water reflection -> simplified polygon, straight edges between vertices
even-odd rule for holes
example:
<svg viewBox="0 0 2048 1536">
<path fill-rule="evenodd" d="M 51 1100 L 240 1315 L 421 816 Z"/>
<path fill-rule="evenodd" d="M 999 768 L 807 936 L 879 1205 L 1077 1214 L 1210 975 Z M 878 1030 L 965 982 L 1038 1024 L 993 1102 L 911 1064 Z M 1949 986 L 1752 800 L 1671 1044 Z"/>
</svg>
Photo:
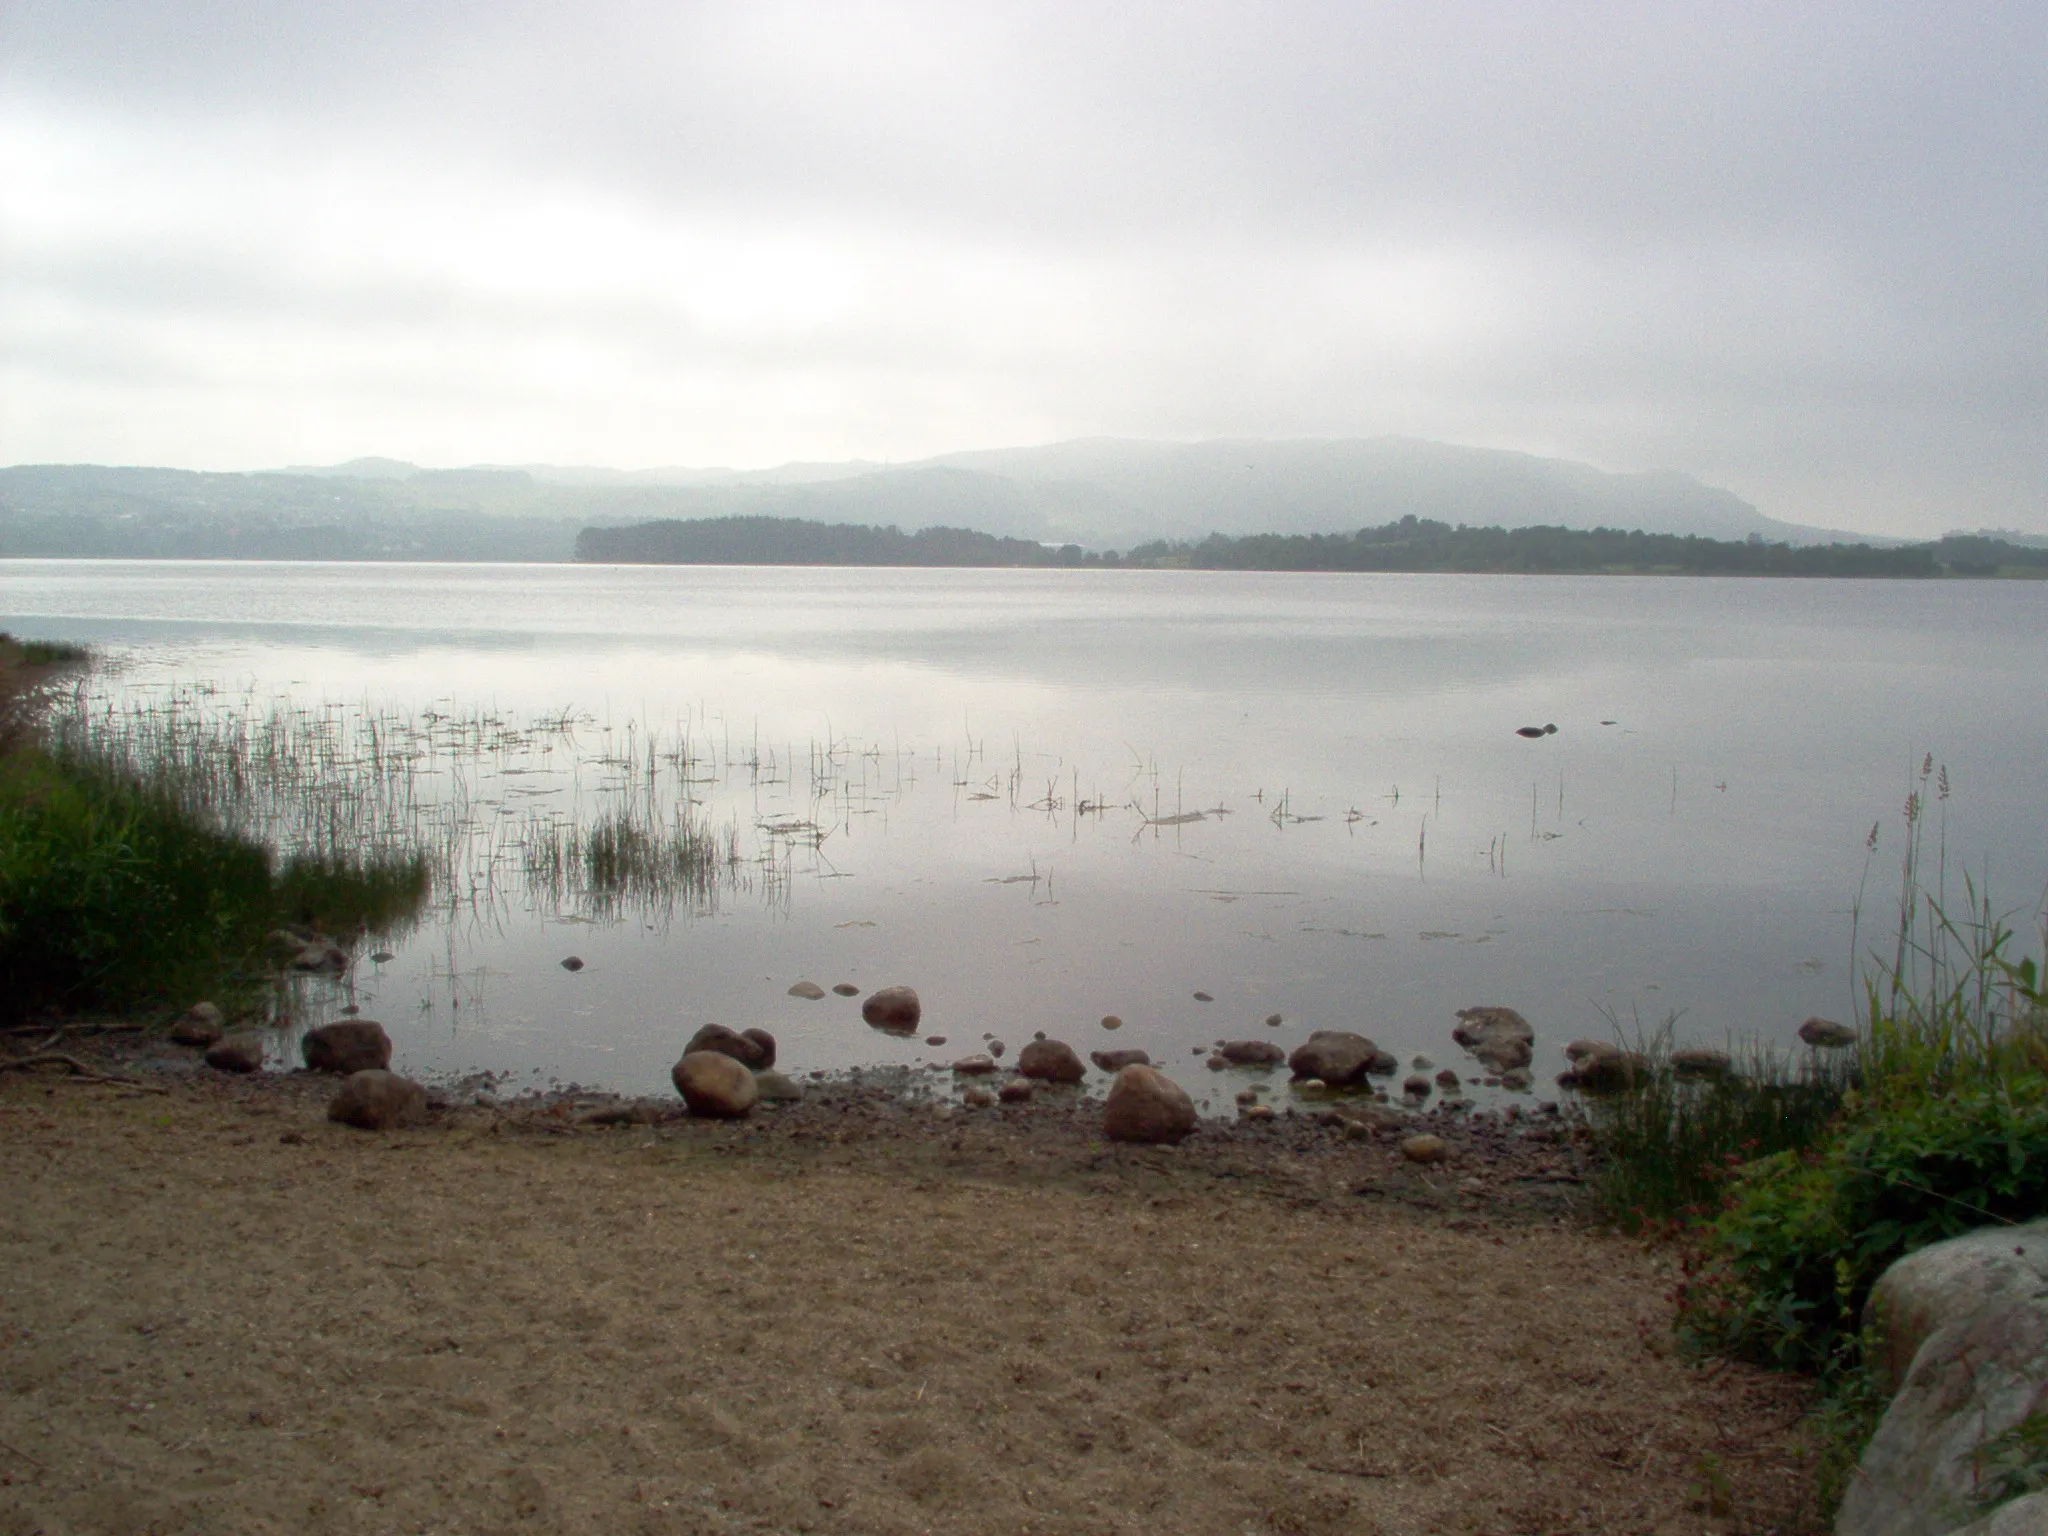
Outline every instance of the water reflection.
<svg viewBox="0 0 2048 1536">
<path fill-rule="evenodd" d="M 2010 904 L 2028 905 L 2048 875 L 2036 819 L 2048 778 L 2022 699 L 2048 664 L 2048 589 L 2029 584 L 1252 576 L 1216 573 L 858 572 L 9 563 L 0 566 L 5 628 L 112 643 L 120 699 L 199 696 L 295 709 L 339 732 L 380 720 L 392 815 L 339 824 L 356 840 L 416 836 L 442 871 L 431 922 L 353 977 L 352 1002 L 388 1024 L 415 1070 L 503 1069 L 657 1091 L 680 1044 L 703 1022 L 770 1028 L 795 1069 L 952 1056 L 863 1028 L 856 1001 L 788 997 L 800 976 L 917 985 L 936 1033 L 1022 1042 L 1040 1028 L 1089 1052 L 1106 1014 L 1128 1021 L 1114 1043 L 1145 1048 L 1223 1106 L 1236 1083 L 1206 1074 L 1196 1051 L 1283 1016 L 1282 1045 L 1316 1028 L 1358 1028 L 1400 1053 L 1461 1061 L 1448 1036 L 1458 1008 L 1504 1003 L 1537 1026 L 1539 1082 L 1561 1068 L 1556 1046 L 1638 1014 L 1708 1043 L 1749 1032 L 1784 1041 L 1799 1020 L 1855 1005 L 1848 918 L 1873 820 L 1889 823 L 1927 749 L 1955 781 L 1951 847 Z M 1554 720 L 1558 733 L 1528 741 L 1515 728 Z"/>
</svg>

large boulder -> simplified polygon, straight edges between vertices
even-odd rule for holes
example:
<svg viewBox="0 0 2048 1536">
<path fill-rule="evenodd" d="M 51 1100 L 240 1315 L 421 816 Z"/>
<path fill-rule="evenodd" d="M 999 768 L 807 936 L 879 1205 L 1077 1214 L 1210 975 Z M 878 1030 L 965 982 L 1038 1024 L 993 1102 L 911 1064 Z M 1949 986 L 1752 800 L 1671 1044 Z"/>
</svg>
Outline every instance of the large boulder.
<svg viewBox="0 0 2048 1536">
<path fill-rule="evenodd" d="M 428 1113 L 428 1094 L 422 1085 L 384 1069 L 366 1069 L 349 1074 L 328 1106 L 328 1119 L 365 1130 L 380 1131 L 420 1123 Z"/>
<path fill-rule="evenodd" d="M 708 1050 L 686 1053 L 672 1068 L 672 1080 L 692 1115 L 715 1118 L 736 1118 L 746 1115 L 759 1100 L 759 1090 L 753 1073 L 732 1057 L 721 1052 Z"/>
<path fill-rule="evenodd" d="M 1286 1062 L 1287 1053 L 1270 1041 L 1258 1040 L 1229 1041 L 1217 1048 L 1217 1052 L 1226 1062 L 1241 1066 L 1270 1067 Z"/>
<path fill-rule="evenodd" d="M 1871 1360 L 1894 1392 L 1901 1386 L 1919 1350 L 1934 1333 L 2005 1296 L 2048 1292 L 2048 1218 L 2018 1227 L 1989 1227 L 1920 1249 L 1896 1262 L 1880 1277 L 1866 1304 L 1862 1323 L 1878 1342 Z"/>
<path fill-rule="evenodd" d="M 2021 1227 L 1986 1228 L 1912 1254 L 1888 1271 L 1872 1295 L 1870 1319 L 1879 1331 L 1879 1368 L 1889 1368 L 1911 1351 L 1903 1383 L 1866 1449 L 1837 1516 L 1836 1536 L 2004 1536 L 2041 1531 L 2042 1495 L 2028 1485 L 2025 1474 L 2040 1452 L 2026 1445 L 2029 1427 L 2048 1415 L 2048 1220 Z"/>
<path fill-rule="evenodd" d="M 1017 1070 L 1023 1077 L 1059 1083 L 1078 1083 L 1087 1075 L 1084 1063 L 1072 1047 L 1058 1040 L 1044 1039 L 1031 1041 L 1020 1052 L 1017 1059 Z"/>
<path fill-rule="evenodd" d="M 392 1043 L 383 1026 L 375 1021 L 356 1019 L 327 1024 L 308 1031 L 301 1041 L 302 1056 L 307 1068 L 314 1071 L 345 1074 L 388 1068 L 392 1054 Z"/>
<path fill-rule="evenodd" d="M 685 1054 L 706 1050 L 716 1051 L 729 1056 L 751 1069 L 759 1071 L 773 1067 L 776 1059 L 776 1041 L 770 1033 L 760 1028 L 735 1031 L 725 1026 L 713 1023 L 700 1028 L 685 1047 Z"/>
<path fill-rule="evenodd" d="M 892 1033 L 908 1034 L 915 1032 L 921 1019 L 921 1002 L 915 990 L 907 986 L 897 985 L 882 988 L 870 994 L 862 1003 L 862 1017 L 870 1026 Z"/>
<path fill-rule="evenodd" d="M 1527 1066 L 1532 1061 L 1533 1029 L 1519 1013 L 1506 1007 L 1485 1006 L 1459 1010 L 1452 1038 L 1495 1074 Z"/>
<path fill-rule="evenodd" d="M 1365 1036 L 1345 1031 L 1316 1031 L 1286 1059 L 1291 1073 L 1297 1079 L 1316 1078 L 1331 1086 L 1357 1085 L 1384 1060 L 1392 1062 L 1393 1058 Z"/>
<path fill-rule="evenodd" d="M 1157 1143 L 1177 1142 L 1196 1128 L 1195 1107 L 1186 1092 L 1164 1073 L 1145 1065 L 1127 1065 L 1119 1071 L 1107 1095 L 1104 1111 L 1104 1131 L 1109 1140 L 1122 1142 Z"/>
</svg>

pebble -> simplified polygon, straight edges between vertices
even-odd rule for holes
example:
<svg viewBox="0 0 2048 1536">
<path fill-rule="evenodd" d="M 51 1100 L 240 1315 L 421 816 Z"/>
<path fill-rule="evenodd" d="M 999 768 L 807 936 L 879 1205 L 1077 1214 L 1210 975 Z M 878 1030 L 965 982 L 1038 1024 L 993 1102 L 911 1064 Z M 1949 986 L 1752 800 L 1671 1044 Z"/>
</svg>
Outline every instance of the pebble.
<svg viewBox="0 0 2048 1536">
<path fill-rule="evenodd" d="M 1110 1014 L 1102 1017 L 1100 1021 L 1100 1027 L 1106 1030 L 1114 1030 L 1122 1028 L 1123 1022 L 1120 1016 Z"/>
<path fill-rule="evenodd" d="M 1272 1121 L 1275 1117 L 1275 1110 L 1269 1105 L 1256 1103 L 1244 1108 L 1241 1113 L 1241 1118 L 1250 1121 Z"/>
<path fill-rule="evenodd" d="M 1009 1080 L 1002 1084 L 999 1093 L 1000 1100 L 1005 1103 L 1022 1103 L 1031 1101 L 1035 1090 L 1035 1085 L 1031 1080 L 1018 1078 Z"/>
<path fill-rule="evenodd" d="M 822 1000 L 826 995 L 824 989 L 814 982 L 807 980 L 801 980 L 789 987 L 787 995 L 805 1000 Z"/>
<path fill-rule="evenodd" d="M 1267 1016 L 1265 1020 L 1266 1026 L 1270 1028 L 1277 1028 L 1281 1026 L 1283 1022 L 1283 1016 L 1278 1013 L 1274 1013 Z"/>
<path fill-rule="evenodd" d="M 965 1076 L 978 1076 L 994 1073 L 997 1069 L 995 1061 L 987 1054 L 977 1054 L 962 1058 L 952 1063 L 951 1069 L 954 1074 Z"/>
<path fill-rule="evenodd" d="M 585 962 L 578 956 L 571 954 L 560 961 L 561 968 L 571 972 L 577 972 L 584 968 Z"/>
<path fill-rule="evenodd" d="M 1423 1164 L 1432 1164 L 1444 1162 L 1449 1154 L 1448 1144 L 1441 1138 L 1429 1133 L 1408 1137 L 1401 1144 L 1401 1152 L 1408 1161 Z"/>
<path fill-rule="evenodd" d="M 938 1047 L 946 1045 L 949 1037 L 941 1035 L 927 1036 L 924 1043 L 929 1047 Z"/>
<path fill-rule="evenodd" d="M 858 986 L 849 982 L 842 982 L 836 984 L 831 988 L 832 992 L 842 997 L 850 998 L 858 995 L 860 990 Z"/>
<path fill-rule="evenodd" d="M 1204 991 L 1195 991 L 1192 995 L 1195 1000 L 1201 1002 L 1210 1002 L 1214 1001 L 1213 996 Z"/>
<path fill-rule="evenodd" d="M 970 1086 L 963 1091 L 961 1098 L 964 1105 L 973 1108 L 984 1108 L 993 1106 L 996 1101 L 995 1096 L 985 1088 L 978 1086 Z"/>
</svg>

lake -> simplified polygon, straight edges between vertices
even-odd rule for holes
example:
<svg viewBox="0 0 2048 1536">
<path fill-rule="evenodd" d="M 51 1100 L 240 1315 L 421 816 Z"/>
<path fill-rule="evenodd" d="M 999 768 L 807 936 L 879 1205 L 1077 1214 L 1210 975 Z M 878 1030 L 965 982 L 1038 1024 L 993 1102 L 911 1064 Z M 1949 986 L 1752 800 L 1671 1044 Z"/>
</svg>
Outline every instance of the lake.
<svg viewBox="0 0 2048 1536">
<path fill-rule="evenodd" d="M 2042 677 L 2048 677 L 2048 584 L 1239 573 L 0 561 L 0 628 L 99 646 L 108 703 L 317 717 L 325 729 L 407 742 L 409 807 L 454 844 L 431 915 L 337 983 L 302 987 L 298 1020 L 317 1023 L 350 1002 L 391 1029 L 403 1069 L 664 1093 L 679 1046 L 705 1021 L 772 1030 L 790 1071 L 946 1061 L 998 1038 L 1013 1052 L 1039 1030 L 1089 1049 L 1143 1047 L 1220 1112 L 1249 1078 L 1204 1069 L 1205 1047 L 1221 1038 L 1267 1038 L 1289 1049 L 1314 1028 L 1358 1028 L 1398 1054 L 1476 1070 L 1449 1039 L 1458 1008 L 1506 1004 L 1534 1023 L 1541 1095 L 1571 1038 L 1674 1024 L 1687 1042 L 1790 1041 L 1808 1015 L 1850 1018 L 1860 996 L 1851 907 L 1867 954 L 1894 927 L 1908 793 L 1924 794 L 1923 846 L 1959 902 L 1964 870 L 2030 933 L 2048 875 Z M 689 825 L 716 838 L 730 859 L 708 888 L 598 890 L 534 863 L 535 836 L 587 832 L 624 807 L 649 827 Z M 798 982 L 915 985 L 939 1047 L 870 1031 L 853 1000 L 790 997 Z"/>
</svg>

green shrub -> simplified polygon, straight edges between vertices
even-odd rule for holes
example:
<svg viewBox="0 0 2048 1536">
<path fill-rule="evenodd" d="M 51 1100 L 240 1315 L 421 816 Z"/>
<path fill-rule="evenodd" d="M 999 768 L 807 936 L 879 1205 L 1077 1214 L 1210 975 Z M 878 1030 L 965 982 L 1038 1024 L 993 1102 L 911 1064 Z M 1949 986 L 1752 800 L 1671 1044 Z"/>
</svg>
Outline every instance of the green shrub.
<svg viewBox="0 0 2048 1536">
<path fill-rule="evenodd" d="M 1697 1343 L 1770 1363 L 1818 1370 L 1852 1362 L 1862 1309 L 1872 1286 L 1889 1264 L 1916 1249 L 1988 1223 L 2029 1219 L 2048 1207 L 2048 1092 L 2038 1075 L 1982 1081 L 1910 1098 L 1896 1087 L 1883 1103 L 1859 1102 L 1848 1111 L 1829 1142 L 1814 1152 L 1780 1152 L 1743 1168 L 1709 1234 L 1711 1243 L 1682 1291 L 1681 1324 Z"/>
</svg>

